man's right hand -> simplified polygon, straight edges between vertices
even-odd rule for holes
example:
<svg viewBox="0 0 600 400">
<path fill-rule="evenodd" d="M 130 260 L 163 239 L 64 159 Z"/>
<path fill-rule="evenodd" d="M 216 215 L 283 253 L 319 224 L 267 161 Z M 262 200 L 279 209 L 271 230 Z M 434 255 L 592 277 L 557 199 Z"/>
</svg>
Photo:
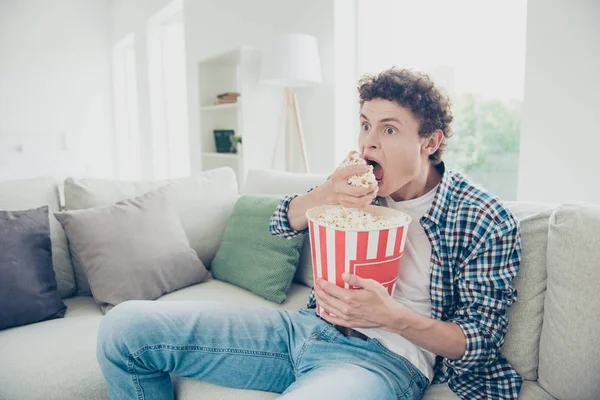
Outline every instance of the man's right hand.
<svg viewBox="0 0 600 400">
<path fill-rule="evenodd" d="M 346 208 L 363 208 L 371 204 L 378 192 L 378 184 L 372 184 L 367 187 L 354 186 L 348 183 L 348 179 L 355 175 L 361 175 L 369 171 L 368 165 L 349 165 L 349 166 L 337 169 L 330 180 L 324 185 L 331 192 L 330 196 L 332 204 L 338 204 Z"/>
<path fill-rule="evenodd" d="M 355 186 L 348 183 L 348 178 L 354 175 L 362 174 L 368 172 L 368 165 L 351 165 L 336 170 L 331 178 L 308 193 L 298 196 L 291 201 L 288 210 L 287 217 L 291 228 L 298 231 L 306 229 L 308 225 L 308 222 L 305 214 L 307 210 L 313 207 L 331 204 L 332 205 L 340 205 L 346 208 L 363 208 L 371 204 L 373 200 L 377 195 L 378 187 L 375 183 L 366 188 Z"/>
</svg>

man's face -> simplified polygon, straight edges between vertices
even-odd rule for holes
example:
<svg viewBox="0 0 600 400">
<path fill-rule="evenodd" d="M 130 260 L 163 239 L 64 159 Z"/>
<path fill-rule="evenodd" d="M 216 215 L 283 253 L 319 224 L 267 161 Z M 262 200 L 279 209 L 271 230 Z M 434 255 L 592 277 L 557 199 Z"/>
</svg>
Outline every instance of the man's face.
<svg viewBox="0 0 600 400">
<path fill-rule="evenodd" d="M 363 156 L 368 163 L 374 165 L 374 172 L 379 184 L 379 196 L 389 196 L 401 189 L 419 176 L 428 165 L 428 154 L 424 149 L 426 140 L 418 135 L 419 123 L 410 110 L 401 106 L 395 102 L 382 99 L 374 99 L 363 104 L 360 117 L 361 131 L 359 138 L 359 147 Z"/>
</svg>

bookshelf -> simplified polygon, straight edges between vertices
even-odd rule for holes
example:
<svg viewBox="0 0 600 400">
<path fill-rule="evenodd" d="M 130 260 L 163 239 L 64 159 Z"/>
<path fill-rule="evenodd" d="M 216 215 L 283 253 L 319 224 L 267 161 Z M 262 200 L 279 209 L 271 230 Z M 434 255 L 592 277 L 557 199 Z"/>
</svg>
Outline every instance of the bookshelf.
<svg viewBox="0 0 600 400">
<path fill-rule="evenodd" d="M 199 98 L 200 102 L 199 125 L 200 130 L 201 164 L 203 171 L 226 166 L 233 168 L 237 175 L 238 183 L 242 187 L 248 169 L 261 169 L 270 168 L 270 158 L 264 156 L 274 145 L 282 92 L 258 83 L 260 68 L 260 51 L 250 47 L 240 47 L 200 61 L 197 65 Z M 217 153 L 213 130 L 234 130 L 236 136 L 242 137 L 242 144 L 236 145 L 237 153 Z M 241 94 L 236 103 L 216 105 L 217 95 L 228 92 L 236 92 Z"/>
<path fill-rule="evenodd" d="M 242 135 L 240 102 L 244 99 L 238 99 L 238 103 L 230 104 L 215 104 L 218 95 L 227 92 L 241 92 L 241 85 L 239 77 L 241 64 L 241 49 L 236 49 L 229 52 L 204 60 L 198 64 L 198 69 L 200 100 L 200 120 L 201 152 L 202 169 L 207 170 L 226 166 L 232 168 L 238 176 L 238 183 L 243 172 L 243 159 L 240 153 L 217 153 L 213 131 L 217 129 L 233 130 L 238 137 Z"/>
<path fill-rule="evenodd" d="M 205 106 L 201 107 L 201 111 L 214 111 L 231 109 L 235 109 L 239 108 L 239 104 L 237 103 L 235 104 L 227 104 L 213 105 Z"/>
</svg>

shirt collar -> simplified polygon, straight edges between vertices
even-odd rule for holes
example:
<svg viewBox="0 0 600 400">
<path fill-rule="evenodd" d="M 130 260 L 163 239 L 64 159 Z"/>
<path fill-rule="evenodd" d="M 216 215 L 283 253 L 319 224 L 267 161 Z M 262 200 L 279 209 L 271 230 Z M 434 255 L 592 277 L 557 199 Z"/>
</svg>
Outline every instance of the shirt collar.
<svg viewBox="0 0 600 400">
<path fill-rule="evenodd" d="M 435 166 L 442 176 L 442 179 L 438 187 L 431 206 L 427 212 L 422 218 L 422 223 L 427 224 L 431 223 L 437 225 L 441 225 L 445 220 L 450 202 L 453 180 L 452 174 L 447 171 L 444 162 L 441 162 Z"/>
<path fill-rule="evenodd" d="M 438 225 L 442 224 L 445 220 L 450 202 L 450 198 L 454 179 L 449 171 L 447 171 L 443 161 L 438 164 L 435 167 L 442 176 L 442 179 L 438 187 L 430 208 L 422 217 L 420 222 L 424 225 L 429 225 L 433 224 Z M 373 204 L 380 205 L 389 205 L 385 197 L 376 197 Z"/>
</svg>

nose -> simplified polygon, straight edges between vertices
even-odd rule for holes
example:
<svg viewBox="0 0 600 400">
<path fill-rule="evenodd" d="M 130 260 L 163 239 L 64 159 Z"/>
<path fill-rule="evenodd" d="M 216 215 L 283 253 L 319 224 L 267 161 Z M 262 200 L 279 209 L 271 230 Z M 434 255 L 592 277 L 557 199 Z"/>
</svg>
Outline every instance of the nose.
<svg viewBox="0 0 600 400">
<path fill-rule="evenodd" d="M 380 146 L 379 137 L 374 130 L 371 130 L 366 132 L 363 131 L 360 137 L 360 143 L 361 153 L 364 153 L 364 149 L 378 149 Z"/>
</svg>

